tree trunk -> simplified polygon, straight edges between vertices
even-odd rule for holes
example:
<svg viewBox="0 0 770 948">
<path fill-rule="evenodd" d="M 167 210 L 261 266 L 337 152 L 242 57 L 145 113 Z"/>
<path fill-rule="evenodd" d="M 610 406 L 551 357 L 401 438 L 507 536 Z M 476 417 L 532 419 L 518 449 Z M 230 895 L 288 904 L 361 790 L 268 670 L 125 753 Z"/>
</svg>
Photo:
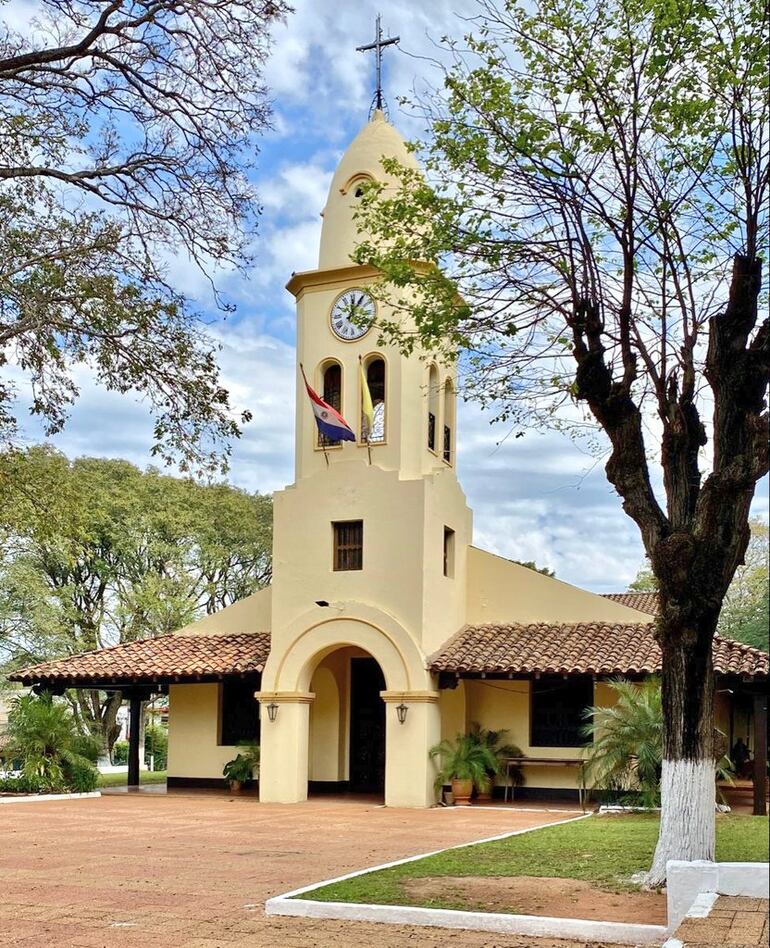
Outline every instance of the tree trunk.
<svg viewBox="0 0 770 948">
<path fill-rule="evenodd" d="M 668 860 L 713 860 L 715 843 L 715 793 L 716 763 L 714 755 L 713 724 L 714 685 L 711 650 L 715 620 L 710 616 L 696 629 L 688 628 L 665 632 L 665 622 L 661 622 L 662 678 L 664 721 L 660 832 L 652 866 L 646 878 L 646 885 L 657 888 L 665 884 Z"/>
</svg>

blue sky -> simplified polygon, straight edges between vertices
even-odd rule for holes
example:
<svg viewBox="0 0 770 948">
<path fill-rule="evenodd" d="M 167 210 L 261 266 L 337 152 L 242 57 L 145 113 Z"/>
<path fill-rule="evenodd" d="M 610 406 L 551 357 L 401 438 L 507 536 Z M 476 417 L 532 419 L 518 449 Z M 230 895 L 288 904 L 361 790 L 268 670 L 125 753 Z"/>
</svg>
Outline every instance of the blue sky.
<svg viewBox="0 0 770 948">
<path fill-rule="evenodd" d="M 247 278 L 222 273 L 218 282 L 226 297 L 237 305 L 237 313 L 224 322 L 212 303 L 207 282 L 185 259 L 173 260 L 170 273 L 179 288 L 196 298 L 223 347 L 220 360 L 225 382 L 238 409 L 249 408 L 255 417 L 234 450 L 229 481 L 252 490 L 271 491 L 291 482 L 293 475 L 294 330 L 293 299 L 283 288 L 291 273 L 316 266 L 320 219 L 331 175 L 345 147 L 366 120 L 373 91 L 374 61 L 354 48 L 372 40 L 378 4 L 365 0 L 338 0 L 334 3 L 295 0 L 296 13 L 275 31 L 275 51 L 265 73 L 274 103 L 274 130 L 262 138 L 256 182 L 264 209 L 254 268 Z M 625 588 L 644 558 L 636 526 L 623 514 L 619 499 L 605 479 L 602 458 L 555 432 L 532 432 L 516 440 L 474 405 L 459 407 L 458 472 L 475 514 L 475 543 L 500 554 L 550 567 L 563 579 L 601 592 Z M 396 97 L 436 81 L 438 75 L 429 60 L 437 54 L 435 43 L 445 34 L 457 36 L 468 28 L 460 17 L 473 15 L 473 0 L 433 0 L 423 5 L 397 0 L 382 11 L 385 32 L 401 35 L 400 49 L 386 51 L 385 82 L 392 120 L 406 137 L 419 137 L 421 128 L 398 108 Z M 83 372 L 81 396 L 66 430 L 51 442 L 69 455 L 122 456 L 142 466 L 150 463 L 151 423 L 145 406 L 129 398 L 99 391 Z M 24 434 L 29 441 L 42 440 L 38 426 L 28 422 Z M 757 501 L 757 510 L 767 510 L 767 482 Z"/>
</svg>

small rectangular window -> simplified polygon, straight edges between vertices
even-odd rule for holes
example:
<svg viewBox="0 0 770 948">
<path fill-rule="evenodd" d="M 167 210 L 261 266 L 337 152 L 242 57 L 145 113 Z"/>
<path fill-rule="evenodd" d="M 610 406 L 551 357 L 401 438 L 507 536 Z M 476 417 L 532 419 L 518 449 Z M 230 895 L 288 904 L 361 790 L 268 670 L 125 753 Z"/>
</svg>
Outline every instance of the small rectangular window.
<svg viewBox="0 0 770 948">
<path fill-rule="evenodd" d="M 252 680 L 235 679 L 222 682 L 221 689 L 220 736 L 219 745 L 231 746 L 243 741 L 258 741 L 260 732 L 259 704 L 254 696 L 259 687 L 259 683 Z"/>
<path fill-rule="evenodd" d="M 585 722 L 584 712 L 593 702 L 593 679 L 589 676 L 573 676 L 566 679 L 559 676 L 545 675 L 531 683 L 531 738 L 530 743 L 532 747 L 583 747 L 587 741 L 581 731 Z"/>
<path fill-rule="evenodd" d="M 452 578 L 454 574 L 455 540 L 455 531 L 448 527 L 444 527 L 443 556 L 443 572 L 444 576 Z"/>
<path fill-rule="evenodd" d="M 447 463 L 451 463 L 452 451 L 452 443 L 451 428 L 445 424 L 444 428 L 443 443 L 443 460 Z"/>
<path fill-rule="evenodd" d="M 335 571 L 359 570 L 363 569 L 363 521 L 356 521 L 333 522 L 333 567 Z"/>
</svg>

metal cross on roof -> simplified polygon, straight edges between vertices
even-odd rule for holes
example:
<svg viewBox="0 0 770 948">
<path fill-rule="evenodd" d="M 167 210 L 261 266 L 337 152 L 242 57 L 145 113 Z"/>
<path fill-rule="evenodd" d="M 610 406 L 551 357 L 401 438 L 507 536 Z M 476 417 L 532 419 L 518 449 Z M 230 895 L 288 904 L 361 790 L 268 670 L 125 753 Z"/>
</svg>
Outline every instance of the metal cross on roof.
<svg viewBox="0 0 770 948">
<path fill-rule="evenodd" d="M 381 15 L 377 14 L 376 20 L 375 41 L 369 44 L 357 47 L 357 51 L 365 52 L 375 50 L 376 74 L 376 88 L 372 104 L 372 110 L 385 110 L 384 99 L 382 89 L 382 52 L 385 47 L 399 43 L 400 36 L 390 37 L 383 39 L 383 33 L 381 25 Z"/>
</svg>

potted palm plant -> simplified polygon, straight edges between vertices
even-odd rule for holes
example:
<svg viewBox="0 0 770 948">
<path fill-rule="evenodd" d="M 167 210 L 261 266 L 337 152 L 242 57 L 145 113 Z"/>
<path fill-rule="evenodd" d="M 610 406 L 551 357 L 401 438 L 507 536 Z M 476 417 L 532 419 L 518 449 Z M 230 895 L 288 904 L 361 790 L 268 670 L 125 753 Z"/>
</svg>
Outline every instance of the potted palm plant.
<svg viewBox="0 0 770 948">
<path fill-rule="evenodd" d="M 469 737 L 481 745 L 486 746 L 494 756 L 496 763 L 496 767 L 487 771 L 485 778 L 475 784 L 477 802 L 489 802 L 492 798 L 492 790 L 495 776 L 502 773 L 506 758 L 525 756 L 517 745 L 503 742 L 508 733 L 507 729 L 495 730 L 484 728 L 477 722 L 472 722 L 469 733 Z M 521 786 L 524 781 L 522 767 L 508 767 L 508 777 L 516 787 Z"/>
<path fill-rule="evenodd" d="M 480 743 L 468 734 L 458 734 L 454 741 L 446 739 L 431 748 L 429 752 L 432 759 L 438 758 L 440 766 L 435 779 L 435 787 L 439 793 L 446 783 L 450 783 L 455 805 L 469 806 L 474 786 L 487 780 L 489 771 L 496 773 L 498 769 L 498 761 L 488 746 Z"/>
<path fill-rule="evenodd" d="M 243 788 L 249 786 L 253 782 L 255 770 L 258 771 L 260 759 L 260 747 L 256 744 L 245 742 L 239 745 L 243 749 L 235 758 L 227 762 L 223 769 L 223 774 L 231 793 L 238 794 L 242 792 Z"/>
</svg>

